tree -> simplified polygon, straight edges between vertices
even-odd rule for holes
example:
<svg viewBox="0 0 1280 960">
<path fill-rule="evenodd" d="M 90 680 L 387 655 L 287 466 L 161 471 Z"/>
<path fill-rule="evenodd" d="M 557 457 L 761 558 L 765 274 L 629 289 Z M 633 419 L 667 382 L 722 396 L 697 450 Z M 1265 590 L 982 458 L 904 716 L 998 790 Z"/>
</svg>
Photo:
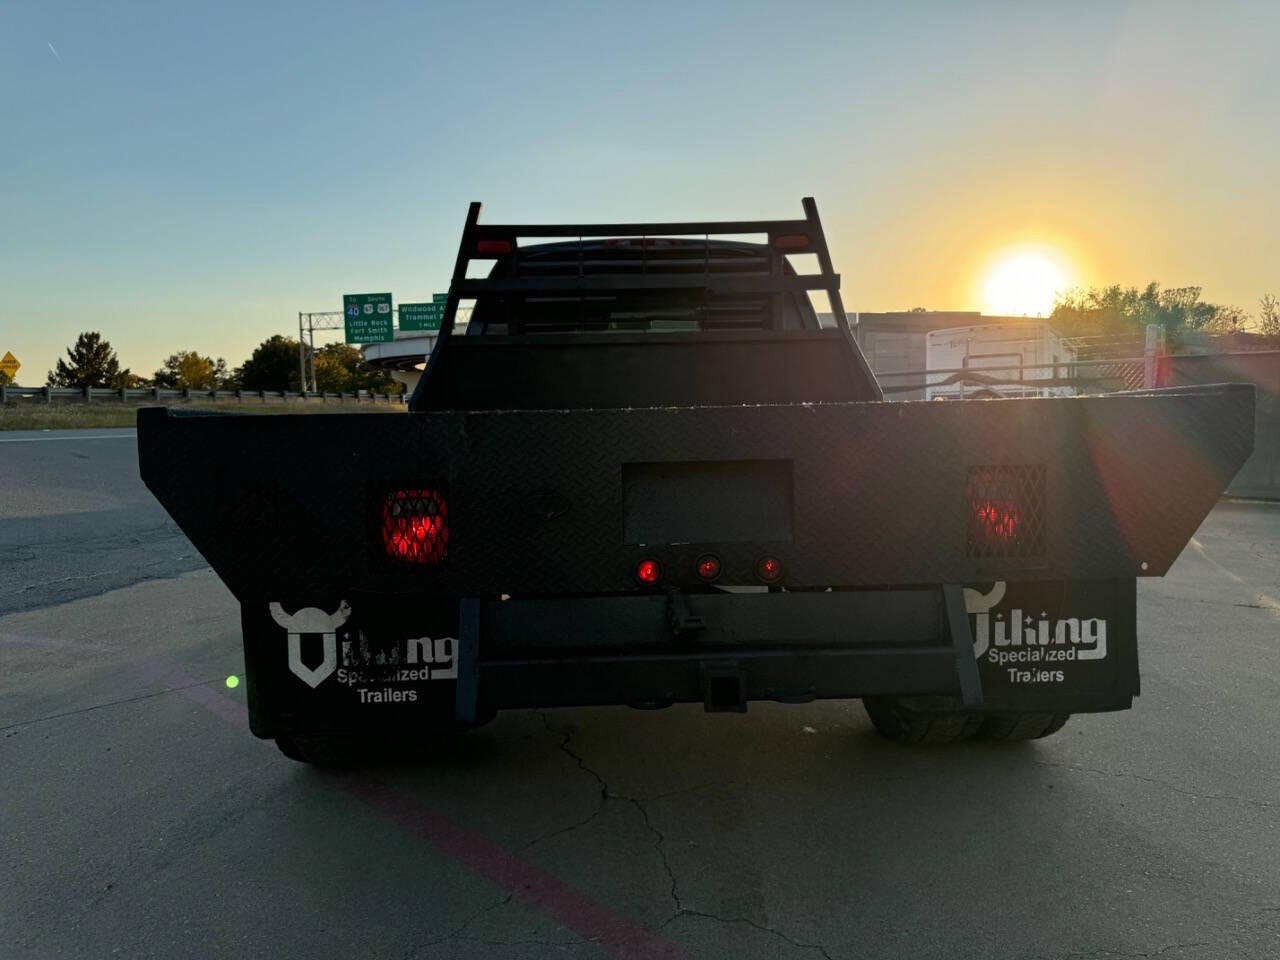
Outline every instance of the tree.
<svg viewBox="0 0 1280 960">
<path fill-rule="evenodd" d="M 121 368 L 115 352 L 108 341 L 104 340 L 99 332 L 85 332 L 79 335 L 75 344 L 66 350 L 68 360 L 59 359 L 55 369 L 48 373 L 48 386 L 75 387 L 127 387 L 139 385 L 146 382 L 126 368 Z"/>
<path fill-rule="evenodd" d="M 362 352 L 355 346 L 343 343 L 331 343 L 316 351 L 316 381 L 318 390 L 368 390 L 381 393 L 385 392 L 400 393 L 404 387 L 395 381 L 388 372 L 366 362 Z M 326 386 L 326 382 L 334 385 Z"/>
<path fill-rule="evenodd" d="M 226 383 L 228 376 L 225 360 L 203 356 L 195 351 L 179 351 L 166 359 L 162 368 L 156 371 L 153 381 L 156 386 L 169 388 L 210 390 L 218 388 Z"/>
<path fill-rule="evenodd" d="M 1265 335 L 1280 336 L 1280 300 L 1274 294 L 1266 294 L 1259 300 L 1259 310 L 1260 332 Z"/>
<path fill-rule="evenodd" d="M 299 369 L 299 348 L 297 340 L 280 335 L 275 335 L 259 345 L 241 367 L 236 368 L 233 374 L 233 380 L 239 387 L 250 390 L 297 391 L 301 388 Z"/>
<path fill-rule="evenodd" d="M 1249 314 L 1241 308 L 1233 306 L 1220 306 L 1216 313 L 1202 328 L 1205 332 L 1215 334 L 1233 334 L 1244 332 L 1250 320 Z"/>
<path fill-rule="evenodd" d="M 352 389 L 351 384 L 352 377 L 351 372 L 339 357 L 323 350 L 318 351 L 315 360 L 315 384 L 317 390 L 328 392 L 344 392 Z"/>
<path fill-rule="evenodd" d="M 1140 290 L 1116 285 L 1084 291 L 1075 290 L 1059 295 L 1049 319 L 1056 329 L 1071 336 L 1094 334 L 1117 336 L 1140 333 L 1151 323 L 1163 327 L 1170 344 L 1177 343 L 1181 332 L 1190 329 L 1218 332 L 1235 330 L 1249 318 L 1238 308 L 1205 302 L 1200 299 L 1202 288 L 1193 286 L 1163 289 L 1155 281 Z"/>
<path fill-rule="evenodd" d="M 4 371 L 0 370 L 0 386 L 8 385 L 12 383 L 12 378 L 7 374 Z"/>
</svg>

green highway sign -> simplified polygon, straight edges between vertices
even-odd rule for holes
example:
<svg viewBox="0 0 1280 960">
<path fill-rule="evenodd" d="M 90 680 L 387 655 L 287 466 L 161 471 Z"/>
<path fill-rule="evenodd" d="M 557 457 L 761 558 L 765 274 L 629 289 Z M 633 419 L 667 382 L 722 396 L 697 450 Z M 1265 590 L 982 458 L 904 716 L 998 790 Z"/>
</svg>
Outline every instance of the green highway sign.
<svg viewBox="0 0 1280 960">
<path fill-rule="evenodd" d="M 345 343 L 357 344 L 394 341 L 392 297 L 390 293 L 344 295 Z"/>
<path fill-rule="evenodd" d="M 437 301 L 429 303 L 402 303 L 399 308 L 399 330 L 404 331 L 440 331 L 445 309 L 445 303 Z"/>
<path fill-rule="evenodd" d="M 446 302 L 448 298 L 448 293 L 433 293 L 433 302 L 442 304 Z"/>
</svg>

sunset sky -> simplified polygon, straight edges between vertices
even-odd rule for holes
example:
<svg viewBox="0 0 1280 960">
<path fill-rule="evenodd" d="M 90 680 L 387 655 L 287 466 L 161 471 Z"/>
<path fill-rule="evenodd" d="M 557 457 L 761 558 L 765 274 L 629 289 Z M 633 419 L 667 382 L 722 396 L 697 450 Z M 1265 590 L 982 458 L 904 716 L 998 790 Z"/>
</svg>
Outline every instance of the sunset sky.
<svg viewBox="0 0 1280 960">
<path fill-rule="evenodd" d="M 80 330 L 101 330 L 132 370 L 148 376 L 171 351 L 193 348 L 238 364 L 267 335 L 296 332 L 298 310 L 340 310 L 343 292 L 392 290 L 397 302 L 422 300 L 445 287 L 468 200 L 483 200 L 490 221 L 798 217 L 803 194 L 817 197 L 850 309 L 993 309 L 990 274 L 1018 257 L 1021 271 L 1076 285 L 1201 284 L 1205 298 L 1256 311 L 1258 296 L 1280 288 L 1280 3 L 1170 3 L 606 4 L 67 3 L 9 0 L 0 16 L 0 354 L 11 349 L 24 364 L 18 382 L 37 384 Z"/>
</svg>

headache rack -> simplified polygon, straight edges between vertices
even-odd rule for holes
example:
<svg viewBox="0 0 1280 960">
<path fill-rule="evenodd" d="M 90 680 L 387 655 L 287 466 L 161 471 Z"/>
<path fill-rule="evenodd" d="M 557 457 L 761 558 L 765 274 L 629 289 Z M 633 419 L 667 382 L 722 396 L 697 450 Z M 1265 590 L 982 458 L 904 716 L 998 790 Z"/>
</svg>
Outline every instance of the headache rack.
<svg viewBox="0 0 1280 960">
<path fill-rule="evenodd" d="M 470 336 L 488 332 L 516 338 L 530 334 L 617 333 L 658 331 L 699 335 L 750 333 L 784 336 L 797 328 L 818 329 L 817 317 L 806 295 L 811 291 L 825 291 L 849 363 L 872 385 L 876 400 L 883 396 L 853 337 L 814 198 L 803 198 L 804 219 L 650 223 L 480 224 L 480 202 L 469 206 L 438 337 L 419 386 L 419 395 L 450 348 L 460 302 L 472 301 Z M 797 273 L 788 256 L 814 255 L 818 273 Z M 487 277 L 468 277 L 473 261 L 491 265 Z"/>
</svg>

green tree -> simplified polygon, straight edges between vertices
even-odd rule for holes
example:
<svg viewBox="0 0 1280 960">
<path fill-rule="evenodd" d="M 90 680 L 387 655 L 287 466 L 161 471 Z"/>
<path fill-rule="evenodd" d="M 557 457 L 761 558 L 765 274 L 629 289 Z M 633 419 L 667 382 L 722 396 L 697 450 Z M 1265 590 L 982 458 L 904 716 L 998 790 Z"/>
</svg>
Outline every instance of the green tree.
<svg viewBox="0 0 1280 960">
<path fill-rule="evenodd" d="M 1259 300 L 1259 312 L 1260 332 L 1265 335 L 1274 336 L 1280 336 L 1280 300 L 1274 294 L 1266 294 Z"/>
<path fill-rule="evenodd" d="M 3 371 L 0 371 L 0 386 L 8 385 L 13 382 L 11 377 Z"/>
<path fill-rule="evenodd" d="M 260 344 L 242 366 L 235 369 L 232 380 L 235 385 L 247 390 L 282 390 L 297 391 L 301 388 L 299 369 L 299 348 L 297 340 L 280 335 L 275 335 Z"/>
<path fill-rule="evenodd" d="M 404 387 L 395 381 L 388 372 L 366 362 L 362 352 L 355 346 L 343 343 L 331 343 L 316 351 L 316 372 L 317 390 L 369 390 L 380 393 L 401 393 Z"/>
<path fill-rule="evenodd" d="M 121 368 L 115 352 L 108 341 L 104 340 L 99 332 L 85 332 L 79 335 L 75 344 L 66 350 L 67 360 L 59 359 L 54 370 L 49 372 L 47 382 L 49 386 L 72 387 L 130 387 L 146 383 L 143 379 L 131 373 L 128 368 Z"/>
<path fill-rule="evenodd" d="M 1049 319 L 1056 329 L 1070 336 L 1097 335 L 1117 336 L 1140 333 L 1151 323 L 1163 327 L 1170 342 L 1175 344 L 1183 330 L 1229 331 L 1236 329 L 1249 318 L 1239 308 L 1201 301 L 1201 288 L 1193 286 L 1163 289 L 1155 281 L 1141 289 L 1116 285 L 1083 291 L 1075 290 L 1059 295 Z"/>
<path fill-rule="evenodd" d="M 226 383 L 228 376 L 225 360 L 203 356 L 195 351 L 180 351 L 167 357 L 161 369 L 156 371 L 153 380 L 156 386 L 183 389 L 187 388 L 205 390 L 218 388 Z"/>
<path fill-rule="evenodd" d="M 1245 332 L 1251 318 L 1248 313 L 1239 307 L 1231 306 L 1220 306 L 1214 316 L 1202 327 L 1205 332 L 1215 334 L 1232 334 Z"/>
<path fill-rule="evenodd" d="M 319 350 L 314 361 L 316 390 L 330 392 L 342 392 L 351 390 L 352 375 L 350 369 L 345 365 L 340 358 L 324 350 Z"/>
</svg>

